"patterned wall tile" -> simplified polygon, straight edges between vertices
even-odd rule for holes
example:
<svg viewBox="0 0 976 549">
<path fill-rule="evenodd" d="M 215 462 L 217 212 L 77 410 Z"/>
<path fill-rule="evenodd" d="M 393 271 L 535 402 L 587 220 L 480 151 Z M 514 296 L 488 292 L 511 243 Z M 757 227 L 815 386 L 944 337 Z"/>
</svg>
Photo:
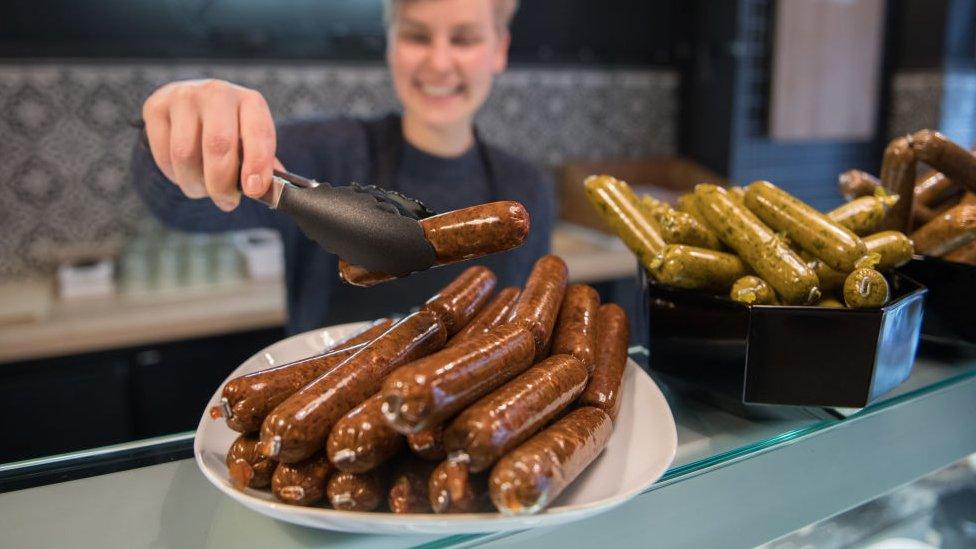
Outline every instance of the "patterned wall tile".
<svg viewBox="0 0 976 549">
<path fill-rule="evenodd" d="M 128 157 L 136 135 L 126 122 L 140 113 L 142 101 L 157 87 L 172 80 L 209 77 L 226 79 L 262 91 L 277 118 L 317 113 L 373 116 L 396 108 L 397 103 L 387 71 L 382 65 L 360 66 L 154 64 L 106 65 L 54 63 L 41 65 L 0 65 L 0 279 L 52 268 L 51 250 L 63 245 L 96 244 L 132 233 L 145 212 L 129 186 Z M 515 69 L 502 75 L 478 122 L 486 138 L 535 162 L 551 165 L 568 159 L 669 154 L 674 152 L 677 75 L 667 70 Z"/>
</svg>

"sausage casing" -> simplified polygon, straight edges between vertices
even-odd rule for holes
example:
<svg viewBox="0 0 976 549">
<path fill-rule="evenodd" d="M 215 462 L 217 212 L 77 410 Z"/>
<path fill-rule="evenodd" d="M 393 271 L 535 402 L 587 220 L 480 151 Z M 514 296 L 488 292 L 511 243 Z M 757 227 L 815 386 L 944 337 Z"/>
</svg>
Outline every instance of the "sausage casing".
<svg viewBox="0 0 976 549">
<path fill-rule="evenodd" d="M 747 270 L 742 261 L 735 255 L 715 250 L 683 245 L 669 244 L 652 261 L 649 271 L 657 281 L 671 286 L 688 289 L 706 289 L 725 290 L 737 279 L 745 275 Z"/>
<path fill-rule="evenodd" d="M 730 291 L 730 297 L 734 300 L 749 305 L 769 305 L 778 304 L 778 300 L 772 287 L 759 277 L 748 275 L 740 278 L 734 282 Z M 823 287 L 822 280 L 821 287 Z"/>
<path fill-rule="evenodd" d="M 790 194 L 767 181 L 755 181 L 746 188 L 745 203 L 747 207 L 769 226 L 777 230 L 786 232 L 792 241 L 833 268 L 845 272 L 853 271 L 857 262 L 866 254 L 865 245 L 857 235 Z"/>
<path fill-rule="evenodd" d="M 488 505 L 487 475 L 472 474 L 467 463 L 463 461 L 448 459 L 436 466 L 429 479 L 428 488 L 429 501 L 432 509 L 438 514 L 451 513 L 468 513 L 480 511 Z"/>
<path fill-rule="evenodd" d="M 570 355 L 554 355 L 535 365 L 514 379 L 470 406 L 451 422 L 444 434 L 444 443 L 449 456 L 467 455 L 470 471 L 475 473 L 485 471 L 503 455 L 528 438 L 553 418 L 581 394 L 587 382 L 588 373 L 582 363 Z"/>
<path fill-rule="evenodd" d="M 911 238 L 918 252 L 926 255 L 940 256 L 950 252 L 976 239 L 976 205 L 961 204 L 952 208 L 944 214 L 931 221 L 912 233 Z"/>
<path fill-rule="evenodd" d="M 860 197 L 872 196 L 881 185 L 880 180 L 874 176 L 861 170 L 851 169 L 840 174 L 838 178 L 838 189 L 840 193 L 846 200 L 851 201 Z"/>
<path fill-rule="evenodd" d="M 261 423 L 270 411 L 288 397 L 316 378 L 330 370 L 359 350 L 361 346 L 385 332 L 393 322 L 389 319 L 381 319 L 343 341 L 338 342 L 326 353 L 309 358 L 237 377 L 227 382 L 222 391 L 222 405 L 211 412 L 211 416 L 224 417 L 229 428 L 240 432 L 253 432 L 260 429 Z"/>
<path fill-rule="evenodd" d="M 505 324 L 486 334 L 472 338 L 400 368 L 388 377 L 382 387 L 384 416 L 394 429 L 405 434 L 422 430 L 440 424 L 468 405 L 519 374 L 531 365 L 535 354 L 535 344 L 531 333 L 526 327 L 516 324 Z"/>
<path fill-rule="evenodd" d="M 429 479 L 436 463 L 410 456 L 400 464 L 393 478 L 388 495 L 388 505 L 391 511 L 398 514 L 411 513 L 428 513 L 432 511 L 429 498 Z"/>
<path fill-rule="evenodd" d="M 494 467 L 489 478 L 489 491 L 491 499 L 498 510 L 506 515 L 538 513 L 556 499 L 568 485 L 573 482 L 602 451 L 609 440 L 612 430 L 611 417 L 598 408 L 582 407 L 574 410 L 502 458 Z"/>
<path fill-rule="evenodd" d="M 699 206 L 711 226 L 722 241 L 736 252 L 762 278 L 774 288 L 779 296 L 788 304 L 807 304 L 816 302 L 820 297 L 817 278 L 814 272 L 760 220 L 754 214 L 731 198 L 724 190 L 713 185 L 698 184 L 695 191 Z"/>
<path fill-rule="evenodd" d="M 270 485 L 273 472 L 277 466 L 277 462 L 262 455 L 258 452 L 257 447 L 259 440 L 255 437 L 244 434 L 238 437 L 231 446 L 226 457 L 226 462 L 231 482 L 239 491 L 247 487 L 256 488 L 264 488 Z"/>
<path fill-rule="evenodd" d="M 426 460 L 439 461 L 447 458 L 447 452 L 444 446 L 443 437 L 444 425 L 440 424 L 422 430 L 415 433 L 409 433 L 407 436 L 408 445 L 414 454 Z"/>
<path fill-rule="evenodd" d="M 489 298 L 498 280 L 489 268 L 482 266 L 472 266 L 464 271 L 454 280 L 427 301 L 422 308 L 436 313 L 447 328 L 449 336 L 458 332 L 476 315 Z"/>
<path fill-rule="evenodd" d="M 887 195 L 882 190 L 878 194 L 857 198 L 838 207 L 826 214 L 832 221 L 861 236 L 875 232 L 884 222 L 889 211 L 899 200 L 898 195 Z"/>
<path fill-rule="evenodd" d="M 303 461 L 292 464 L 281 463 L 277 466 L 272 477 L 272 491 L 279 500 L 296 505 L 312 505 L 322 500 L 326 493 L 326 484 L 333 469 L 327 458 L 323 455 L 317 455 Z"/>
<path fill-rule="evenodd" d="M 337 422 L 330 432 L 326 444 L 326 448 L 329 459 L 337 469 L 346 472 L 362 473 L 376 468 L 398 453 L 404 443 L 403 436 L 392 429 L 386 423 L 381 410 L 382 396 L 379 392 L 351 410 Z"/>
<path fill-rule="evenodd" d="M 385 469 L 382 468 L 364 473 L 354 473 L 338 471 L 332 475 L 327 484 L 326 491 L 329 501 L 335 509 L 351 511 L 367 512 L 375 510 L 386 500 L 387 492 L 385 485 L 387 479 Z"/>
<path fill-rule="evenodd" d="M 575 284 L 568 286 L 562 302 L 555 329 L 551 351 L 552 354 L 568 354 L 573 356 L 583 363 L 589 373 L 594 369 L 596 334 L 596 317 L 600 302 L 599 294 L 591 286 Z"/>
<path fill-rule="evenodd" d="M 976 156 L 937 131 L 929 130 L 919 130 L 910 136 L 911 146 L 917 159 L 923 161 L 956 183 L 972 192 L 976 192 Z"/>
<path fill-rule="evenodd" d="M 882 162 L 881 175 L 882 185 L 888 194 L 898 195 L 903 198 L 894 205 L 886 218 L 883 228 L 907 233 L 911 228 L 914 201 L 907 197 L 913 197 L 916 172 L 916 156 L 908 138 L 902 137 L 892 140 L 886 147 Z"/>
<path fill-rule="evenodd" d="M 446 330 L 438 317 L 429 311 L 422 310 L 403 319 L 336 368 L 319 377 L 277 406 L 264 420 L 261 431 L 261 450 L 263 454 L 288 463 L 299 461 L 309 457 L 324 446 L 327 436 L 336 422 L 351 409 L 378 391 L 384 378 L 393 370 L 401 365 L 427 355 L 441 348 L 446 340 Z"/>
<path fill-rule="evenodd" d="M 553 330 L 565 292 L 568 278 L 568 270 L 564 261 L 557 256 L 547 255 L 537 260 L 527 280 L 524 288 L 512 311 L 510 322 L 525 324 L 532 332 L 535 343 L 536 361 L 548 355 Z"/>
<path fill-rule="evenodd" d="M 470 337 L 483 334 L 508 321 L 512 310 L 522 290 L 518 287 L 508 287 L 501 290 L 479 313 L 448 341 L 447 347 L 451 346 Z"/>
<path fill-rule="evenodd" d="M 607 175 L 593 175 L 584 180 L 585 191 L 589 200 L 605 223 L 609 225 L 643 264 L 647 265 L 656 253 L 664 247 L 665 242 L 651 222 L 643 213 L 636 197 L 625 183 Z"/>
<path fill-rule="evenodd" d="M 620 306 L 610 303 L 601 306 L 598 312 L 597 333 L 597 358 L 596 367 L 584 391 L 577 401 L 579 406 L 589 406 L 601 409 L 609 415 L 612 420 L 616 419 L 620 404 L 620 386 L 626 366 L 630 331 L 627 315 Z"/>
</svg>

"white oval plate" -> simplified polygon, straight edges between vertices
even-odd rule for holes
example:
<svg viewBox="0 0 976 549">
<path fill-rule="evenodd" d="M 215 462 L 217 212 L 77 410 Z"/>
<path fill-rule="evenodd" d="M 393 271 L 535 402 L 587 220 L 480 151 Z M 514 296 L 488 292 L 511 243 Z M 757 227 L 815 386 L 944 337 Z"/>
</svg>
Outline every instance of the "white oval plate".
<svg viewBox="0 0 976 549">
<path fill-rule="evenodd" d="M 621 406 L 613 434 L 605 451 L 549 508 L 538 514 L 526 516 L 507 516 L 497 513 L 482 513 L 443 515 L 347 512 L 318 507 L 299 507 L 278 502 L 270 492 L 250 489 L 238 492 L 229 482 L 225 458 L 227 450 L 239 433 L 229 429 L 223 421 L 210 419 L 208 410 L 219 402 L 220 386 L 203 412 L 195 437 L 194 448 L 196 462 L 206 478 L 225 494 L 259 513 L 288 522 L 316 528 L 349 532 L 382 534 L 411 533 L 448 534 L 494 532 L 556 525 L 574 521 L 606 511 L 625 502 L 650 487 L 665 471 L 675 456 L 677 441 L 675 424 L 666 400 L 652 379 L 629 359 L 622 385 Z M 363 323 L 353 323 L 312 331 L 285 339 L 260 351 L 240 365 L 228 378 L 308 357 L 356 330 Z"/>
</svg>

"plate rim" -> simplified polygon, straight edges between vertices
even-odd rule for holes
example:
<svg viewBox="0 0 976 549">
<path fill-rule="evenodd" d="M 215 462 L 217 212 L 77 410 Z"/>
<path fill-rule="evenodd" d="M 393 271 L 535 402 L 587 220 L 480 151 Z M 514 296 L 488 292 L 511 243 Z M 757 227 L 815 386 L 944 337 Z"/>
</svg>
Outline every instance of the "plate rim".
<svg viewBox="0 0 976 549">
<path fill-rule="evenodd" d="M 624 376 L 632 369 L 635 380 L 642 375 L 649 388 L 659 399 L 667 415 L 664 424 L 667 434 L 667 453 L 663 469 L 650 481 L 602 499 L 591 502 L 547 508 L 540 513 L 527 515 L 509 515 L 499 512 L 443 514 L 429 513 L 402 513 L 348 511 L 316 506 L 298 506 L 276 501 L 269 501 L 235 488 L 204 463 L 202 431 L 206 421 L 213 421 L 208 413 L 211 404 L 227 381 L 235 377 L 238 369 L 253 358 L 268 352 L 273 347 L 326 330 L 353 329 L 367 325 L 368 321 L 341 324 L 314 329 L 285 338 L 262 348 L 246 359 L 220 383 L 207 403 L 194 435 L 193 451 L 196 465 L 211 484 L 233 500 L 237 500 L 254 511 L 274 519 L 331 531 L 339 530 L 322 523 L 311 525 L 281 517 L 276 514 L 294 512 L 296 517 L 325 520 L 332 522 L 348 520 L 357 524 L 380 523 L 386 526 L 402 526 L 404 531 L 411 530 L 415 533 L 424 533 L 419 529 L 426 525 L 444 525 L 446 530 L 454 523 L 480 522 L 484 524 L 487 532 L 503 531 L 512 528 L 504 523 L 519 523 L 519 528 L 529 528 L 534 526 L 531 522 L 548 522 L 545 517 L 551 517 L 555 520 L 570 518 L 578 514 L 587 516 L 612 509 L 634 498 L 655 484 L 673 463 L 677 449 L 677 431 L 671 408 L 660 388 L 650 375 L 628 356 Z M 275 510 L 275 516 L 263 511 L 263 506 Z M 448 533 L 431 531 L 427 533 L 451 535 Z M 470 533 L 469 529 L 453 533 Z M 414 529 L 408 526 L 424 523 Z M 359 530 L 341 530 L 349 533 Z"/>
</svg>

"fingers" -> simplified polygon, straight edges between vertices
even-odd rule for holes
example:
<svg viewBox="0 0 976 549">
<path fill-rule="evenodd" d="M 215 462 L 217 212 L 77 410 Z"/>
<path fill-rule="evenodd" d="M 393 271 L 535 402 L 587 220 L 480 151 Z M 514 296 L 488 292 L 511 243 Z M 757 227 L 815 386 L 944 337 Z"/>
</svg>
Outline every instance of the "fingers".
<svg viewBox="0 0 976 549">
<path fill-rule="evenodd" d="M 201 123 L 199 113 L 194 101 L 189 97 L 175 100 L 170 109 L 170 157 L 174 174 L 174 180 L 189 198 L 202 198 L 207 196 L 207 192 L 204 182 L 201 145 Z"/>
<path fill-rule="evenodd" d="M 246 91 L 240 105 L 239 117 L 243 156 L 241 175 L 242 190 L 251 197 L 260 197 L 270 189 L 272 172 L 275 165 L 276 137 L 275 129 L 269 108 L 263 97 L 258 92 Z"/>
<path fill-rule="evenodd" d="M 159 93 L 154 93 L 145 103 L 143 107 L 143 119 L 145 123 L 145 129 L 151 154 L 158 167 L 169 180 L 175 182 L 175 175 L 173 171 L 169 153 L 170 133 L 169 113 L 168 109 L 159 96 Z"/>
<path fill-rule="evenodd" d="M 216 90 L 204 95 L 199 102 L 202 115 L 202 160 L 203 174 L 206 191 L 217 206 L 225 211 L 231 211 L 239 205 L 240 197 L 237 188 L 240 171 L 239 148 L 238 106 L 229 90 Z"/>
</svg>

